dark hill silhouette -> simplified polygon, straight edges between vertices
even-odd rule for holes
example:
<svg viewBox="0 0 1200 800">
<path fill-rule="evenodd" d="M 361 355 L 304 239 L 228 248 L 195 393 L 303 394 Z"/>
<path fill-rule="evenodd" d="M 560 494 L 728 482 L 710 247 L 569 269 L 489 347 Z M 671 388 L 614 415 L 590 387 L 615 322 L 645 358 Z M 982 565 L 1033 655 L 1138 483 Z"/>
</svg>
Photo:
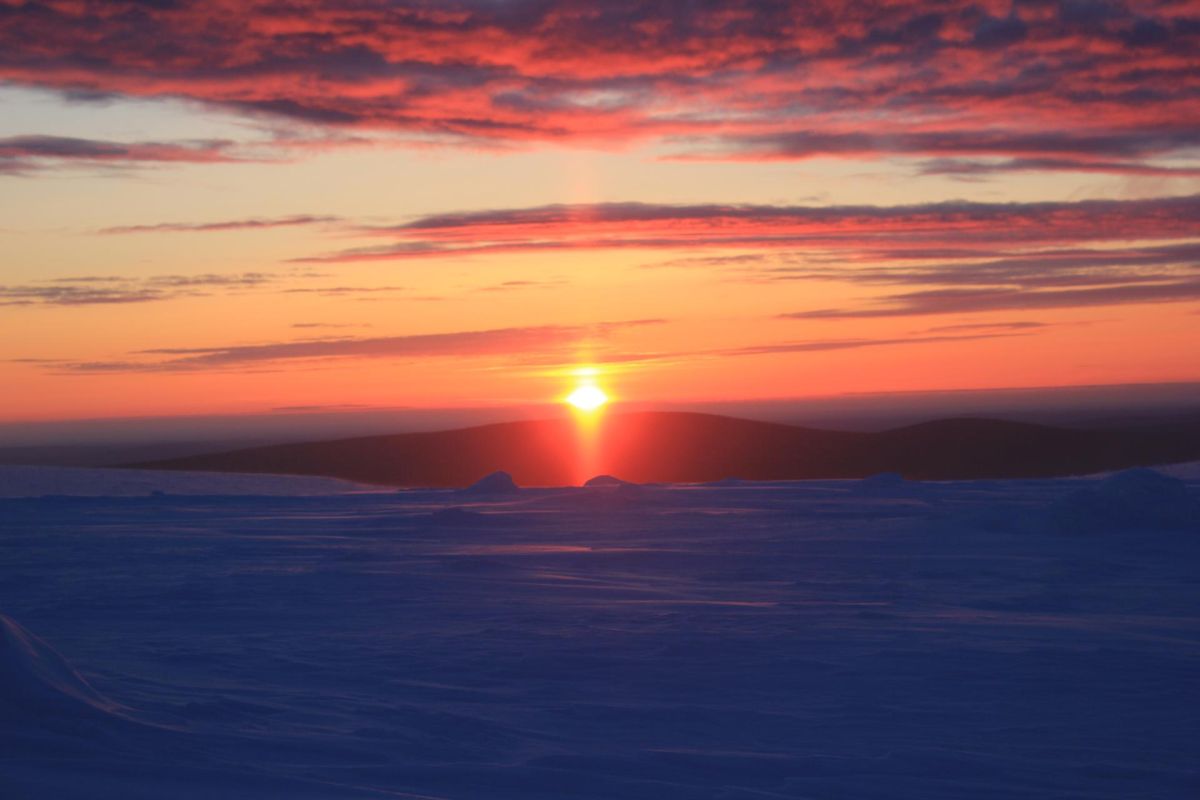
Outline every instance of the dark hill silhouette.
<svg viewBox="0 0 1200 800">
<path fill-rule="evenodd" d="M 986 419 L 942 420 L 875 433 L 829 431 L 696 413 L 652 412 L 604 415 L 589 440 L 573 419 L 516 422 L 429 433 L 413 433 L 261 447 L 130 465 L 143 468 L 316 475 L 394 486 L 464 487 L 496 471 L 508 472 L 521 487 L 577 484 L 598 473 L 636 482 L 709 482 L 733 477 L 751 480 L 858 478 L 889 471 L 911 479 L 955 479 L 1052 477 L 1200 459 L 1200 426 L 1188 425 L 1160 429 L 1082 430 Z"/>
</svg>

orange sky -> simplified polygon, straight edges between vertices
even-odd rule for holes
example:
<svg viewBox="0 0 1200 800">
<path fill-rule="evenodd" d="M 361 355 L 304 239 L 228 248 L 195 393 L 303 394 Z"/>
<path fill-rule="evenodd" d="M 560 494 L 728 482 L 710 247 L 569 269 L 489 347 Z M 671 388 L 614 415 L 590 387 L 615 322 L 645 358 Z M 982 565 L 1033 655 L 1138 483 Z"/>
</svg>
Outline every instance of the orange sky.
<svg viewBox="0 0 1200 800">
<path fill-rule="evenodd" d="M 560 399 L 589 365 L 612 398 L 642 403 L 798 397 L 844 393 L 1200 380 L 1200 170 L 1195 51 L 1184 40 L 1142 44 L 1121 12 L 1084 31 L 1025 7 L 945 9 L 933 33 L 886 23 L 922 39 L 887 45 L 928 82 L 907 87 L 905 70 L 887 68 L 862 20 L 838 17 L 844 42 L 790 39 L 746 3 L 713 4 L 709 20 L 609 19 L 562 1 L 554 18 L 490 20 L 474 8 L 452 25 L 436 18 L 411 28 L 394 11 L 376 11 L 392 40 L 363 40 L 315 1 L 286 25 L 247 3 L 236 60 L 225 38 L 206 39 L 201 8 L 120 18 L 91 3 L 52 4 L 55 13 L 98 28 L 137 25 L 179 48 L 181 62 L 113 51 L 17 14 L 0 31 L 0 387 L 0 422 L 91 417 L 257 412 L 283 406 L 500 406 Z M 271 42 L 304 25 L 318 27 L 340 47 L 376 49 L 378 69 L 316 53 L 270 64 Z M 1122 100 L 1137 84 L 1085 103 L 1055 86 L 1084 90 L 1151 64 L 1163 75 L 1141 88 L 1161 95 L 1155 108 Z M 1029 85 L 1016 66 L 1036 53 L 1059 83 Z M 876 108 L 828 99 L 852 86 L 893 98 Z M 1075 45 L 1108 54 L 1109 74 L 1061 56 Z M 974 88 L 985 78 L 1016 88 L 1012 106 Z M 1172 6 L 1149 4 L 1137 12 L 1172 31 Z M 652 30 L 659 56 L 625 73 Z M 275 77 L 243 86 L 234 60 Z M 417 92 L 411 59 L 421 60 L 432 94 Z M 406 62 L 387 49 L 402 39 L 414 49 Z M 28 68 L 33 38 L 42 68 Z M 609 43 L 594 50 L 585 30 Z"/>
</svg>

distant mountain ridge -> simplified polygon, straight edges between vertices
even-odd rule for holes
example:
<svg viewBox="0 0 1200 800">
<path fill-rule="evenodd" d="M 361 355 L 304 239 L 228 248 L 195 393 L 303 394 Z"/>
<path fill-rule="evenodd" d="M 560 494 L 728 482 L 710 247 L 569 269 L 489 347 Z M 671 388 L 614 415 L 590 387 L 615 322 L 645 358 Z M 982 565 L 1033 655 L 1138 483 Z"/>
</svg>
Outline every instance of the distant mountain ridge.
<svg viewBox="0 0 1200 800">
<path fill-rule="evenodd" d="M 857 478 L 890 471 L 911 479 L 935 480 L 1054 477 L 1200 459 L 1200 425 L 1104 430 L 1083 430 L 987 419 L 947 419 L 872 433 L 832 431 L 688 412 L 644 412 L 603 415 L 590 432 L 571 418 L 501 423 L 437 432 L 374 436 L 261 447 L 127 465 L 141 468 L 316 475 L 393 486 L 464 487 L 490 473 L 503 469 L 522 486 L 574 485 L 596 474 L 610 474 L 632 482 L 707 482 L 730 478 L 767 480 Z"/>
</svg>

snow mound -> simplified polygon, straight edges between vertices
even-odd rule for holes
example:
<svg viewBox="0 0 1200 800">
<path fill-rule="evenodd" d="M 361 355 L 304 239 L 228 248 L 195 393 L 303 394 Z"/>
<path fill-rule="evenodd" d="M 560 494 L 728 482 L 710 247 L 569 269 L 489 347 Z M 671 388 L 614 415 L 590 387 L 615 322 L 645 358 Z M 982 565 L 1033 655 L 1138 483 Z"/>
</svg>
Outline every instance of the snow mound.
<svg viewBox="0 0 1200 800">
<path fill-rule="evenodd" d="M 5 615 L 0 615 L 0 718 L 24 715 L 40 718 L 47 716 L 88 716 L 115 712 L 119 707 L 102 696 L 51 646 Z"/>
<path fill-rule="evenodd" d="M 1137 468 L 1116 473 L 1094 486 L 1076 491 L 1051 506 L 1051 515 L 1057 527 L 1067 532 L 1081 532 L 1148 529 L 1161 530 L 1188 530 L 1200 533 L 1200 502 L 1181 480 L 1147 468 Z"/>
<path fill-rule="evenodd" d="M 637 485 L 606 474 L 593 476 L 582 485 L 588 488 L 606 488 L 615 489 L 620 487 L 633 486 Z"/>
<path fill-rule="evenodd" d="M 520 489 L 509 473 L 502 471 L 497 471 L 481 479 L 470 486 L 460 491 L 463 495 L 507 495 L 519 493 Z"/>
</svg>

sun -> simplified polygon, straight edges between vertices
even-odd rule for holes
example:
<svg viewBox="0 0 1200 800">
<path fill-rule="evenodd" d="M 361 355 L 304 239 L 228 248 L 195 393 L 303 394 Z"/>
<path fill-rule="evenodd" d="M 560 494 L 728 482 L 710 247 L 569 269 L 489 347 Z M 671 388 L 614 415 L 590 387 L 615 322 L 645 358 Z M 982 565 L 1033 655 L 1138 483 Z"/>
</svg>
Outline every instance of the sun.
<svg viewBox="0 0 1200 800">
<path fill-rule="evenodd" d="M 602 390 L 593 385 L 585 385 L 577 388 L 566 397 L 566 402 L 578 409 L 585 411 L 595 411 L 608 402 L 608 397 Z"/>
</svg>

